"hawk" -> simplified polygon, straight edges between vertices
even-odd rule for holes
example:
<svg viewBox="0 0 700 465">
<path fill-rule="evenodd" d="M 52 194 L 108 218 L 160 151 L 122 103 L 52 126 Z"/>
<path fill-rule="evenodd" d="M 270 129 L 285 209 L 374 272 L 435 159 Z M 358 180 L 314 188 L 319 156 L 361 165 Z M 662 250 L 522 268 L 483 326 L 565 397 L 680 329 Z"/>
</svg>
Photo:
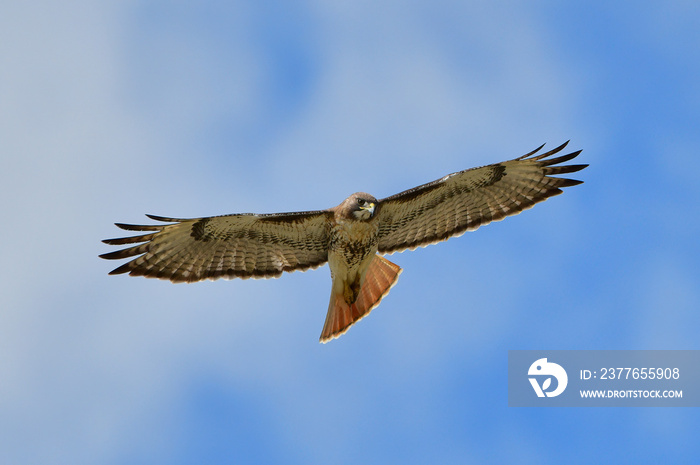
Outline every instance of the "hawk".
<svg viewBox="0 0 700 465">
<path fill-rule="evenodd" d="M 382 256 L 440 242 L 518 213 L 562 192 L 561 188 L 578 185 L 581 181 L 553 176 L 580 171 L 588 164 L 562 165 L 580 154 L 581 150 L 555 157 L 569 142 L 552 150 L 538 155 L 544 146 L 513 160 L 461 171 L 380 200 L 364 192 L 354 193 L 337 206 L 326 210 L 267 214 L 241 214 L 185 219 L 147 215 L 150 219 L 169 224 L 139 225 L 116 223 L 121 230 L 145 232 L 138 236 L 103 240 L 108 245 L 130 245 L 123 249 L 101 255 L 105 259 L 135 258 L 110 272 L 170 280 L 174 282 L 192 282 L 222 278 L 277 278 L 284 272 L 312 269 L 328 263 L 332 280 L 330 301 L 320 340 L 324 343 L 341 335 L 378 305 L 396 283 L 402 269 Z"/>
</svg>

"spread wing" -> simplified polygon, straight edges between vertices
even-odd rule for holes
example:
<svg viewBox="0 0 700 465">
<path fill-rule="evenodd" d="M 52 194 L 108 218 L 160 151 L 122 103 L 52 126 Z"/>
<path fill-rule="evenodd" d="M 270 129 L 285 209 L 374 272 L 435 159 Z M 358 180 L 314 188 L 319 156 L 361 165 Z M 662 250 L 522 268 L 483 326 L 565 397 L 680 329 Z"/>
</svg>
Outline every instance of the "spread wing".
<svg viewBox="0 0 700 465">
<path fill-rule="evenodd" d="M 177 219 L 148 215 L 151 219 L 171 224 L 143 225 L 116 224 L 122 229 L 130 231 L 148 231 L 140 236 L 103 240 L 104 243 L 112 245 L 137 244 L 121 250 L 100 255 L 104 259 L 118 259 L 139 256 L 113 270 L 110 274 L 128 273 L 133 276 L 142 276 L 166 279 L 176 282 L 192 282 L 206 279 L 229 278 L 262 278 L 279 277 L 283 272 L 315 268 L 325 263 L 328 257 L 329 222 L 333 214 L 326 211 L 305 212 L 261 215 L 251 214 L 242 214 L 190 219 Z"/>
<path fill-rule="evenodd" d="M 551 176 L 579 171 L 589 165 L 560 165 L 578 156 L 581 150 L 562 156 L 551 158 L 566 146 L 568 142 L 548 152 L 536 155 L 543 146 L 525 155 L 513 160 L 458 172 L 381 200 L 379 215 L 379 253 L 390 253 L 432 244 L 477 228 L 481 226 L 521 212 L 550 197 L 562 193 L 561 188 L 580 184 L 580 181 Z"/>
</svg>

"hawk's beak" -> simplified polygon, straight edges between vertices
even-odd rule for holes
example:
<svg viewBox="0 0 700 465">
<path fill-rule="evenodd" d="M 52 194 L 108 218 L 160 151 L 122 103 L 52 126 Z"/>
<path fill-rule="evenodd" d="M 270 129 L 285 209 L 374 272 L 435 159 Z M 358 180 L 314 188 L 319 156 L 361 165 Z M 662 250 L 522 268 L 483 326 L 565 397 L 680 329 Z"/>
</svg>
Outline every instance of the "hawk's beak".
<svg viewBox="0 0 700 465">
<path fill-rule="evenodd" d="M 369 211 L 371 217 L 373 215 L 375 210 L 376 204 L 372 202 L 368 202 L 364 205 L 360 206 L 360 209 L 364 210 Z"/>
</svg>

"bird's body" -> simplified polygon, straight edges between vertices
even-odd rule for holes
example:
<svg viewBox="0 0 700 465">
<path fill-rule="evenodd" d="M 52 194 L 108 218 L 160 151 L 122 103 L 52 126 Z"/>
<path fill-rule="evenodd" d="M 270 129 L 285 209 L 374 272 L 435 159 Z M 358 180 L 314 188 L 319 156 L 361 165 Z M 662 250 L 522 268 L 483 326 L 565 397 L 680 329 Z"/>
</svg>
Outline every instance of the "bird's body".
<svg viewBox="0 0 700 465">
<path fill-rule="evenodd" d="M 356 220 L 335 226 L 332 230 L 328 256 L 328 261 L 332 278 L 339 278 L 344 281 L 338 282 L 338 286 L 343 285 L 343 294 L 347 303 L 354 303 L 357 297 L 362 280 L 377 251 L 377 236 L 378 230 L 377 225 L 363 220 Z M 367 236 L 362 237 L 363 233 Z"/>
<path fill-rule="evenodd" d="M 334 219 L 329 238 L 328 261 L 332 279 L 331 296 L 325 324 L 320 338 L 323 342 L 340 335 L 354 323 L 369 313 L 387 293 L 396 282 L 401 270 L 398 266 L 377 255 L 379 235 L 379 223 L 375 214 L 378 202 L 373 196 L 365 193 L 355 193 L 333 210 Z"/>
<path fill-rule="evenodd" d="M 563 145 L 549 152 L 534 156 L 539 149 L 513 160 L 459 172 L 381 200 L 362 192 L 353 194 L 336 207 L 327 210 L 276 214 L 240 214 L 191 219 L 166 218 L 149 215 L 152 219 L 173 224 L 151 226 L 118 224 L 121 229 L 150 232 L 140 236 L 104 240 L 110 245 L 139 244 L 100 256 L 109 260 L 138 256 L 110 272 L 188 282 L 221 278 L 260 278 L 279 277 L 283 272 L 316 268 L 328 261 L 332 278 L 331 296 L 327 315 L 320 340 L 324 342 L 342 335 L 352 325 L 375 308 L 398 279 L 401 268 L 380 255 L 436 243 L 521 211 L 562 192 L 561 188 L 582 183 L 550 175 L 580 171 L 588 165 L 556 165 L 574 158 L 580 151 L 555 158 L 547 158 L 563 149 Z"/>
</svg>

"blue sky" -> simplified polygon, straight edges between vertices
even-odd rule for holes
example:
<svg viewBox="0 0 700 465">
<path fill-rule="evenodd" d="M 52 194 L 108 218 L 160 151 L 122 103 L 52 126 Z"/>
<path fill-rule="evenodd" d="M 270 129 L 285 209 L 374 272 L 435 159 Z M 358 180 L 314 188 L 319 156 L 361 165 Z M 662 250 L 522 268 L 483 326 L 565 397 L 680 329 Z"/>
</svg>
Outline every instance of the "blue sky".
<svg viewBox="0 0 700 465">
<path fill-rule="evenodd" d="M 0 454 L 12 464 L 359 463 L 589 463 L 595 460 L 692 463 L 700 457 L 696 433 L 700 424 L 696 409 L 519 409 L 507 407 L 507 351 L 515 349 L 700 349 L 699 207 L 700 9 L 696 2 L 318 2 L 149 2 L 133 1 L 16 2 L 0 7 L 0 119 L 3 266 L 0 270 Z M 590 167 L 576 176 L 586 182 L 523 214 L 438 245 L 391 257 L 405 272 L 379 308 L 340 339 L 325 345 L 317 343 L 331 290 L 328 267 L 275 280 L 221 281 L 182 285 L 106 274 L 114 265 L 96 257 L 110 249 L 99 240 L 120 235 L 112 222 L 144 222 L 143 213 L 179 217 L 328 208 L 359 189 L 381 198 L 461 169 L 517 157 L 546 142 L 552 147 L 568 139 Z"/>
</svg>

